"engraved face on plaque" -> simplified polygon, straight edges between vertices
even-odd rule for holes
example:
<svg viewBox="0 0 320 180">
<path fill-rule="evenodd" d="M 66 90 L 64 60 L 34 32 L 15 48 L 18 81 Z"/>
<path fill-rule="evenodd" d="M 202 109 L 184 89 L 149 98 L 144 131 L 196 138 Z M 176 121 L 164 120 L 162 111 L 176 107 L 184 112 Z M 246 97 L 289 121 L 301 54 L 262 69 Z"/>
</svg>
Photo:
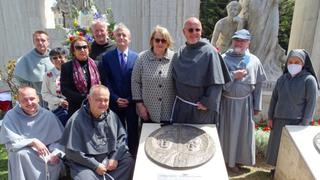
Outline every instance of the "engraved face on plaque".
<svg viewBox="0 0 320 180">
<path fill-rule="evenodd" d="M 154 162 L 160 165 L 168 168 L 179 169 L 185 169 L 194 167 L 199 166 L 207 162 L 213 157 L 215 150 L 213 139 L 204 131 L 198 128 L 192 126 L 186 125 L 168 125 L 156 130 L 146 139 L 145 146 L 145 151 L 147 156 Z"/>
<path fill-rule="evenodd" d="M 314 138 L 313 143 L 314 141 L 314 145 L 317 151 L 320 153 L 320 133 L 318 133 Z"/>
</svg>

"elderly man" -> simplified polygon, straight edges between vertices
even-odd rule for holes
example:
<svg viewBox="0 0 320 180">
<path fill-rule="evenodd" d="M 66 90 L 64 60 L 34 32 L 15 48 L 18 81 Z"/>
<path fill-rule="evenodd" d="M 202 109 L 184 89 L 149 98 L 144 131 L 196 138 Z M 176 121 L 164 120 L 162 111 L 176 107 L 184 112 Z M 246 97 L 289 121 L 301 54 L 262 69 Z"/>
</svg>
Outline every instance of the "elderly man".
<svg viewBox="0 0 320 180">
<path fill-rule="evenodd" d="M 139 136 L 138 133 L 138 117 L 136 113 L 136 109 L 135 104 L 132 100 L 131 85 L 131 78 L 133 67 L 138 56 L 137 53 L 129 49 L 129 44 L 131 41 L 131 35 L 130 30 L 123 24 L 121 23 L 116 26 L 114 33 L 114 35 L 116 42 L 117 48 L 105 54 L 99 66 L 102 79 L 102 83 L 108 87 L 110 91 L 110 109 L 116 113 L 119 117 L 124 126 L 127 127 L 128 137 L 128 143 L 129 149 L 132 155 L 135 155 L 137 149 Z"/>
<path fill-rule="evenodd" d="M 223 56 L 225 62 L 231 74 L 232 81 L 228 83 L 224 86 L 223 96 L 221 106 L 221 112 L 219 134 L 221 145 L 223 150 L 224 158 L 227 164 L 232 171 L 238 172 L 240 165 L 253 165 L 255 162 L 255 143 L 254 130 L 255 126 L 253 116 L 258 114 L 262 107 L 262 84 L 267 79 L 262 65 L 257 57 L 250 53 L 248 49 L 249 47 L 251 37 L 249 31 L 243 29 L 234 33 L 232 37 L 232 49 L 228 50 Z"/>
<path fill-rule="evenodd" d="M 59 156 L 64 154 L 60 145 L 57 143 L 62 135 L 63 129 L 62 125 L 53 113 L 43 108 L 38 105 L 39 99 L 36 93 L 36 90 L 30 87 L 23 87 L 18 90 L 18 104 L 5 115 L 1 129 L 0 138 L 0 143 L 5 144 L 8 151 L 8 161 L 9 179 L 15 180 L 44 179 L 50 177 L 50 179 L 58 179 L 62 165 L 62 161 L 60 161 Z"/>
<path fill-rule="evenodd" d="M 186 44 L 180 48 L 173 58 L 173 78 L 175 82 L 176 91 L 177 95 L 175 101 L 173 122 L 182 123 L 203 123 L 201 124 L 215 123 L 219 111 L 220 99 L 223 85 L 230 80 L 229 74 L 226 67 L 218 53 L 209 42 L 201 38 L 202 26 L 200 21 L 196 17 L 191 17 L 185 21 L 184 25 L 183 32 L 187 40 Z"/>
<path fill-rule="evenodd" d="M 115 44 L 109 39 L 108 34 L 108 25 L 105 21 L 98 19 L 99 20 L 95 20 L 91 26 L 92 34 L 93 32 L 94 41 L 91 46 L 91 51 L 89 56 L 93 59 L 96 60 L 101 60 L 103 55 L 103 54 L 116 48 Z"/>
<path fill-rule="evenodd" d="M 86 100 L 83 103 L 80 109 L 74 113 L 68 122 L 60 143 L 66 146 L 66 158 L 70 161 L 71 179 L 88 180 L 108 179 L 125 180 L 130 179 L 132 174 L 133 160 L 128 150 L 126 143 L 126 133 L 117 115 L 110 110 L 108 110 L 109 102 L 109 91 L 104 85 L 96 85 L 91 88 Z"/>
<path fill-rule="evenodd" d="M 46 104 L 42 100 L 41 93 L 41 89 L 43 78 L 47 70 L 51 70 L 54 66 L 51 62 L 49 56 L 49 37 L 47 33 L 43 31 L 35 31 L 33 34 L 33 43 L 35 48 L 25 55 L 18 59 L 14 71 L 14 75 L 20 85 L 25 85 L 30 86 L 36 89 L 37 94 L 40 98 L 40 105 L 46 108 Z"/>
</svg>

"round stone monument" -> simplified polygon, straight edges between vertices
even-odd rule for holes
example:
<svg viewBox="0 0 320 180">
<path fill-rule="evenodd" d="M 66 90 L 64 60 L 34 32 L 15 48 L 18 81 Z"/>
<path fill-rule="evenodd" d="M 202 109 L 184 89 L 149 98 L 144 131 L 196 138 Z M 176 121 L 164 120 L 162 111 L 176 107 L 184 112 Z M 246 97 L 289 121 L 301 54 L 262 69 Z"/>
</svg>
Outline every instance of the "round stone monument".
<svg viewBox="0 0 320 180">
<path fill-rule="evenodd" d="M 157 164 L 164 167 L 174 169 L 186 169 L 196 167 L 201 165 L 205 163 L 210 160 L 213 156 L 215 152 L 215 147 L 213 139 L 203 130 L 193 126 L 185 125 L 168 125 L 160 128 L 156 130 L 152 133 L 147 138 L 145 142 L 145 150 L 147 157 Z"/>
<path fill-rule="evenodd" d="M 315 147 L 318 152 L 320 153 L 320 133 L 318 133 L 314 138 L 313 140 L 314 144 Z"/>
</svg>

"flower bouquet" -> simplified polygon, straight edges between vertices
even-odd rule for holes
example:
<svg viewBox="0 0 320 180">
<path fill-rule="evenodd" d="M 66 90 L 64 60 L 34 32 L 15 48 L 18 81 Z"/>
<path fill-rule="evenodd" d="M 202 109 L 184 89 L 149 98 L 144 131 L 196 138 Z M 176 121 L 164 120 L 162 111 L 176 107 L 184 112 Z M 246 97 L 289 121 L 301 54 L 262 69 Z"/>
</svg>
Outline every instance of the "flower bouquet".
<svg viewBox="0 0 320 180">
<path fill-rule="evenodd" d="M 268 125 L 267 120 L 261 119 L 260 121 L 256 123 L 255 128 L 255 133 L 256 151 L 258 153 L 262 153 L 263 155 L 267 155 L 266 154 L 268 143 L 269 138 L 270 134 L 270 130 L 271 130 L 269 126 Z"/>
</svg>

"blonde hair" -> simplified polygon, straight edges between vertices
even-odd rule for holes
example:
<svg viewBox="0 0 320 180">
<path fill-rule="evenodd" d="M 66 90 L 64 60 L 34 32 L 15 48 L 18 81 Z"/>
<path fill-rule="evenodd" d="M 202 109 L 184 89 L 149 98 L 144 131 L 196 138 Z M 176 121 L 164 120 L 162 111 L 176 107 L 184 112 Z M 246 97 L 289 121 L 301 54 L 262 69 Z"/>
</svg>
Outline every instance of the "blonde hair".
<svg viewBox="0 0 320 180">
<path fill-rule="evenodd" d="M 153 43 L 152 42 L 154 38 L 154 36 L 156 33 L 160 33 L 164 38 L 165 39 L 169 49 L 170 48 L 171 48 L 173 44 L 173 40 L 168 30 L 164 27 L 157 25 L 154 29 L 152 33 L 151 32 L 150 42 L 149 40 L 150 47 L 153 47 Z"/>
</svg>

